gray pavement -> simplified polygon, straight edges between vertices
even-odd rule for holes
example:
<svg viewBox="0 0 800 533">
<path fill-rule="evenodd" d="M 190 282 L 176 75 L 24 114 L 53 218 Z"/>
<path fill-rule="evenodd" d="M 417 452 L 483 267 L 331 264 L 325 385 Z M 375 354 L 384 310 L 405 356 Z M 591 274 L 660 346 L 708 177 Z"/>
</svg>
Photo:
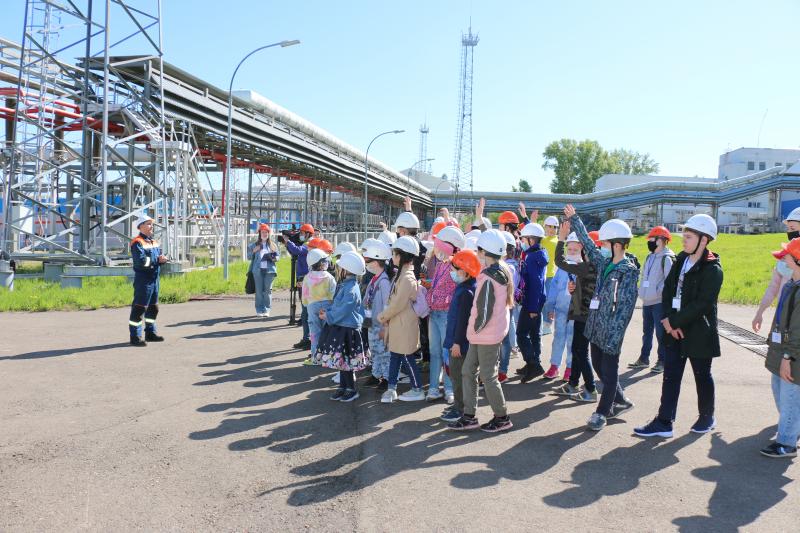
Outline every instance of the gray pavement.
<svg viewBox="0 0 800 533">
<path fill-rule="evenodd" d="M 553 386 L 540 382 L 523 385 L 513 381 L 504 386 L 515 429 L 500 435 L 450 433 L 436 418 L 443 404 L 379 404 L 376 392 L 365 390 L 353 405 L 329 402 L 331 372 L 299 365 L 305 354 L 291 349 L 301 331 L 286 324 L 287 305 L 283 297 L 268 320 L 254 318 L 251 300 L 233 299 L 162 306 L 159 322 L 167 341 L 144 350 L 127 347 L 127 309 L 33 314 L 0 314 L 0 531 L 60 530 L 459 531 L 487 530 L 682 531 L 786 531 L 797 530 L 800 468 L 797 463 L 763 458 L 757 453 L 774 432 L 777 418 L 762 357 L 722 339 L 723 357 L 715 362 L 718 430 L 702 437 L 687 433 L 697 414 L 692 376 L 686 376 L 673 440 L 642 440 L 631 436 L 631 429 L 654 416 L 660 392 L 660 376 L 623 370 L 623 382 L 637 407 L 596 435 L 583 429 L 592 409 L 548 394 Z M 721 318 L 744 327 L 750 323 L 753 308 L 722 305 Z M 625 343 L 622 365 L 636 358 L 641 324 L 637 313 Z M 491 412 L 483 401 L 478 416 L 487 420 Z M 549 357 L 550 336 L 545 339 L 545 357 Z"/>
</svg>

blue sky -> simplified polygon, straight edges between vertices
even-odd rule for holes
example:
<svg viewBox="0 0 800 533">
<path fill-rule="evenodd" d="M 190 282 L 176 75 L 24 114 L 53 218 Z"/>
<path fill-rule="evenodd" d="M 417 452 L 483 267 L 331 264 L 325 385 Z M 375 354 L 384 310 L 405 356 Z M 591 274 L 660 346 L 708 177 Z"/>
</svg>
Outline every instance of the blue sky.
<svg viewBox="0 0 800 533">
<path fill-rule="evenodd" d="M 475 51 L 474 114 L 474 169 L 476 190 L 507 190 L 520 178 L 528 179 L 536 191 L 547 191 L 551 176 L 541 169 L 543 148 L 551 141 L 564 137 L 597 139 L 606 149 L 621 147 L 649 153 L 661 164 L 661 175 L 716 176 L 718 156 L 728 149 L 756 145 L 762 118 L 768 109 L 759 141 L 762 147 L 797 148 L 800 144 L 798 93 L 800 44 L 794 31 L 800 12 L 797 0 L 644 2 L 623 0 L 546 2 L 542 1 L 460 2 L 447 0 L 390 2 L 365 1 L 164 0 L 165 60 L 224 88 L 239 58 L 255 47 L 284 39 L 301 39 L 301 46 L 269 50 L 252 57 L 237 75 L 236 89 L 253 89 L 363 150 L 375 134 L 388 129 L 406 129 L 403 135 L 382 137 L 370 153 L 399 170 L 416 162 L 420 123 L 426 119 L 430 129 L 428 154 L 435 174 L 452 173 L 457 112 L 460 36 L 471 21 L 481 40 Z M 4 16 L 0 21 L 0 36 L 19 41 L 22 33 L 23 0 L 4 0 Z"/>
</svg>

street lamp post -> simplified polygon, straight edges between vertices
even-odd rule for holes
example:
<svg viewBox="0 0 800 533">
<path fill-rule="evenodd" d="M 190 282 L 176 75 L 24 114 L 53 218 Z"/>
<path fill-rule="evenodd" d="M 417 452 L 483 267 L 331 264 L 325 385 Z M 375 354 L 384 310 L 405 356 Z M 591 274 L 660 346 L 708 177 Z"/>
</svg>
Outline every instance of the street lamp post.
<svg viewBox="0 0 800 533">
<path fill-rule="evenodd" d="M 439 189 L 441 185 L 448 182 L 447 178 L 442 178 L 440 182 L 435 189 L 434 194 L 434 217 L 436 216 L 437 210 L 437 196 Z"/>
<path fill-rule="evenodd" d="M 368 176 L 369 162 L 368 155 L 372 144 L 379 138 L 388 134 L 397 134 L 402 133 L 406 130 L 390 130 L 376 135 L 369 143 L 365 156 L 364 192 L 364 203 L 363 226 L 364 238 L 367 239 L 368 202 Z"/>
<path fill-rule="evenodd" d="M 436 159 L 434 158 L 430 158 L 426 159 L 423 159 L 416 162 L 410 167 L 407 176 L 407 185 L 410 189 L 410 178 L 411 174 L 413 171 L 414 167 L 421 163 L 426 162 L 434 161 Z"/>
<path fill-rule="evenodd" d="M 229 236 L 230 216 L 228 207 L 230 196 L 230 179 L 232 151 L 232 121 L 233 101 L 232 88 L 236 74 L 244 61 L 257 52 L 269 48 L 279 46 L 282 48 L 299 44 L 300 40 L 285 40 L 279 42 L 257 48 L 249 53 L 239 62 L 230 79 L 228 101 L 227 134 L 226 160 L 225 165 L 225 173 L 223 177 L 223 194 L 222 207 L 224 211 L 224 232 L 223 245 L 224 249 L 223 262 L 223 271 L 224 279 L 228 280 L 229 274 Z"/>
</svg>

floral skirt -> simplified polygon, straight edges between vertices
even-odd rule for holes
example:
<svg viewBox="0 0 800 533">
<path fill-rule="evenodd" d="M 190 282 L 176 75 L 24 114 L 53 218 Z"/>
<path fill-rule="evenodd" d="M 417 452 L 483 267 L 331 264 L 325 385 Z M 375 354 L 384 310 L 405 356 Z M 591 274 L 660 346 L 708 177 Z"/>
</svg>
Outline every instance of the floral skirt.
<svg viewBox="0 0 800 533">
<path fill-rule="evenodd" d="M 360 329 L 325 324 L 320 335 L 314 359 L 315 363 L 324 367 L 336 370 L 351 371 L 359 371 L 370 365 L 370 356 L 369 349 L 365 346 Z"/>
</svg>

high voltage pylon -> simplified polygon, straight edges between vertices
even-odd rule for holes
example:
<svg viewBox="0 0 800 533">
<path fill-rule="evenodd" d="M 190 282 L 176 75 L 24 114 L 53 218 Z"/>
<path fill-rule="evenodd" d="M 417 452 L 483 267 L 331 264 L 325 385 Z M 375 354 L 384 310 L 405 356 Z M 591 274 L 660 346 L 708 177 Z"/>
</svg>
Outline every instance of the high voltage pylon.
<svg viewBox="0 0 800 533">
<path fill-rule="evenodd" d="M 430 130 L 425 122 L 419 129 L 420 135 L 418 161 L 416 171 L 430 173 L 430 166 L 427 155 L 427 137 Z"/>
<path fill-rule="evenodd" d="M 471 22 L 467 34 L 462 34 L 461 45 L 459 100 L 459 109 L 457 127 L 453 173 L 451 179 L 454 190 L 454 201 L 457 209 L 460 189 L 468 187 L 471 195 L 473 191 L 472 122 L 473 65 L 474 61 L 474 50 L 479 41 L 478 35 L 472 33 Z"/>
</svg>

